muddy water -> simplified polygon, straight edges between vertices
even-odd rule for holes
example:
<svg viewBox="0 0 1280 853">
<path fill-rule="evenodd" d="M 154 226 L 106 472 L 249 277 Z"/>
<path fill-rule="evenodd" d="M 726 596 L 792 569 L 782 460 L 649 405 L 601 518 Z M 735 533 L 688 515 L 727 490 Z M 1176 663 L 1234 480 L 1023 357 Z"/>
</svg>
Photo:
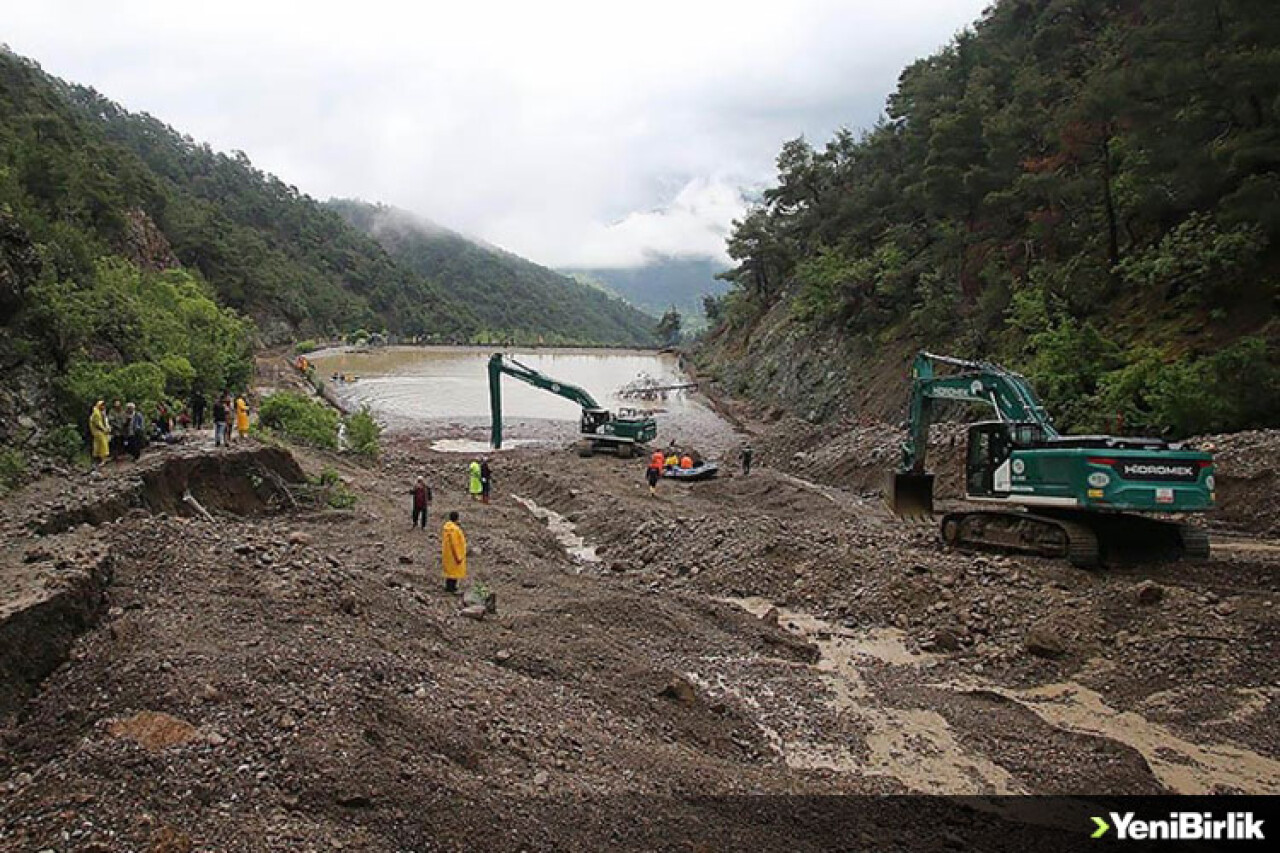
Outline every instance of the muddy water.
<svg viewBox="0 0 1280 853">
<path fill-rule="evenodd" d="M 366 352 L 335 350 L 316 354 L 313 359 L 321 376 L 331 381 L 332 374 L 350 375 L 357 381 L 332 383 L 341 397 L 358 405 L 367 404 L 379 414 L 423 421 L 447 418 L 485 418 L 489 417 L 488 361 L 495 348 L 465 347 L 388 347 Z M 506 351 L 519 362 L 558 380 L 583 387 L 605 407 L 615 409 L 635 404 L 617 398 L 613 392 L 643 372 L 669 385 L 687 381 L 674 355 L 643 351 L 607 350 L 544 349 L 535 351 Z M 502 381 L 503 411 L 507 417 L 577 421 L 580 410 L 578 404 L 505 376 Z M 665 400 L 642 405 L 676 412 L 692 404 L 687 394 L 672 394 Z"/>
<path fill-rule="evenodd" d="M 927 793 L 1008 794 L 1019 793 L 1023 790 L 1008 772 L 982 755 L 969 752 L 958 743 L 947 720 L 935 711 L 888 707 L 878 700 L 862 677 L 861 669 L 874 661 L 895 666 L 928 667 L 933 656 L 910 651 L 900 630 L 886 628 L 852 631 L 799 612 L 779 608 L 779 624 L 817 644 L 821 656 L 815 668 L 829 689 L 834 712 L 854 718 L 858 728 L 865 730 L 867 755 L 857 758 L 847 744 L 782 740 L 767 733 L 788 765 L 800 769 L 823 769 L 893 777 L 913 792 Z M 774 607 L 769 601 L 760 598 L 723 599 L 760 617 Z"/>
<path fill-rule="evenodd" d="M 957 692 L 990 691 L 1010 699 L 1057 729 L 1107 738 L 1131 747 L 1142 755 L 1160 783 L 1178 794 L 1206 794 L 1231 789 L 1257 794 L 1280 794 L 1280 762 L 1234 745 L 1192 742 L 1139 714 L 1111 708 L 1100 694 L 1074 681 L 1013 690 L 979 679 L 940 684 L 931 682 L 928 671 L 935 657 L 910 650 L 902 633 L 894 629 L 849 630 L 802 613 L 778 608 L 779 624 L 819 646 L 820 658 L 814 668 L 829 689 L 829 703 L 838 714 L 852 715 L 865 732 L 869 758 L 855 758 L 848 744 L 822 742 L 820 732 L 811 740 L 789 741 L 768 728 L 765 733 L 788 765 L 801 769 L 822 769 L 881 774 L 897 779 L 914 792 L 964 794 L 1020 792 L 1021 788 L 1009 773 L 985 757 L 962 747 L 946 718 L 930 710 L 887 707 L 869 688 L 859 669 L 875 662 L 918 670 L 909 677 L 925 686 Z M 757 598 L 723 599 L 760 617 L 773 608 L 772 602 Z M 743 688 L 701 676 L 702 686 L 737 693 L 750 708 L 756 701 Z M 1241 714 L 1266 704 L 1246 701 Z"/>
<path fill-rule="evenodd" d="M 540 506 L 530 499 L 517 495 L 512 495 L 513 500 L 525 507 L 532 515 L 545 523 L 552 534 L 570 557 L 581 566 L 585 564 L 601 563 L 601 558 L 597 555 L 595 546 L 588 545 L 583 537 L 577 534 L 575 525 L 565 517 L 554 511 Z"/>
</svg>

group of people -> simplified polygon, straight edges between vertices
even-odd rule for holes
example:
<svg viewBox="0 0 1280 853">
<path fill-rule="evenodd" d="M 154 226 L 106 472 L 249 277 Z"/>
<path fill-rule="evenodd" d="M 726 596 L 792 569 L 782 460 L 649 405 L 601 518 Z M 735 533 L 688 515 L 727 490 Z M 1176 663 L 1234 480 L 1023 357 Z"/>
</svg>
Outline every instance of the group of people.
<svg viewBox="0 0 1280 853">
<path fill-rule="evenodd" d="M 213 418 L 215 438 L 215 446 L 229 445 L 235 432 L 243 439 L 247 436 L 250 425 L 248 404 L 243 396 L 237 396 L 233 402 L 229 392 L 224 392 L 215 402 L 213 408 Z M 232 418 L 234 418 L 234 431 L 232 427 Z"/>
<path fill-rule="evenodd" d="M 163 401 L 157 404 L 149 426 L 139 406 L 132 402 L 124 404 L 117 398 L 109 408 L 104 400 L 98 400 L 92 408 L 89 420 L 91 455 L 96 468 L 113 456 L 121 459 L 126 453 L 135 460 L 139 459 L 145 443 L 174 443 L 181 439 L 179 428 L 203 428 L 205 413 L 205 397 L 197 392 L 192 397 L 187 409 L 174 414 Z M 216 445 L 229 444 L 234 431 L 244 438 L 249 432 L 249 407 L 243 395 L 236 397 L 233 404 L 230 392 L 226 390 L 216 401 L 213 408 Z"/>
<path fill-rule="evenodd" d="M 471 461 L 469 468 L 469 480 L 468 491 L 471 498 L 487 504 L 490 500 L 492 485 L 492 474 L 488 459 L 485 458 Z"/>
<path fill-rule="evenodd" d="M 459 523 L 460 514 L 452 510 L 443 526 L 441 535 L 442 563 L 446 592 L 458 592 L 458 582 L 467 578 L 467 544 L 465 535 Z M 411 498 L 411 524 L 414 529 L 427 529 L 433 492 L 423 476 L 419 476 L 409 491 Z M 488 458 L 472 460 L 468 467 L 468 493 L 472 499 L 489 503 L 492 486 L 492 475 Z"/>
<path fill-rule="evenodd" d="M 104 400 L 98 400 L 93 407 L 89 420 L 89 429 L 91 441 L 91 453 L 95 467 L 101 467 L 113 453 L 119 456 L 126 452 L 136 460 L 140 457 L 145 433 L 145 419 L 135 403 L 130 402 L 123 406 L 120 400 L 115 400 L 109 410 Z"/>
</svg>

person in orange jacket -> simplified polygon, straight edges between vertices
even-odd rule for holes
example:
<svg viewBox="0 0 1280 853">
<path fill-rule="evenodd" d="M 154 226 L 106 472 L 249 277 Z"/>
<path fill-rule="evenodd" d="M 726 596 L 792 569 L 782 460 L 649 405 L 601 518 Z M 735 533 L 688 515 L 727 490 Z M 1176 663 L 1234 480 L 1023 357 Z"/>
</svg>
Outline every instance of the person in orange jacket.
<svg viewBox="0 0 1280 853">
<path fill-rule="evenodd" d="M 646 472 L 647 481 L 649 485 L 651 496 L 656 496 L 657 483 L 662 474 L 664 466 L 664 458 L 663 453 L 659 450 L 655 450 L 651 456 Z"/>
<path fill-rule="evenodd" d="M 679 467 L 683 470 L 687 470 L 694 467 L 694 463 L 692 457 L 686 453 L 680 460 Z"/>
</svg>

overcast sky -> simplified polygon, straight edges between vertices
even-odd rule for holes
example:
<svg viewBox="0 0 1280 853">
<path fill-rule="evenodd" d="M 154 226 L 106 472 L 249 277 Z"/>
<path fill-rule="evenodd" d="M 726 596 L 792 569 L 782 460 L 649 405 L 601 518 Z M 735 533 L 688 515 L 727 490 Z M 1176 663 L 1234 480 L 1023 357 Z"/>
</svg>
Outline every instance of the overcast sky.
<svg viewBox="0 0 1280 853">
<path fill-rule="evenodd" d="M 874 123 L 904 64 L 934 51 L 978 17 L 989 0 L 846 0 L 842 2 L 555 2 L 548 0 L 503 3 L 267 2 L 211 2 L 44 2 L 5 3 L 0 40 L 61 78 L 89 85 L 133 111 L 145 111 L 219 150 L 243 150 L 257 165 L 316 198 L 353 197 L 393 204 L 551 266 L 634 266 L 651 253 L 720 257 L 730 221 L 744 210 L 742 194 L 769 182 L 779 144 L 802 133 L 819 145 L 840 125 L 858 129 Z"/>
</svg>

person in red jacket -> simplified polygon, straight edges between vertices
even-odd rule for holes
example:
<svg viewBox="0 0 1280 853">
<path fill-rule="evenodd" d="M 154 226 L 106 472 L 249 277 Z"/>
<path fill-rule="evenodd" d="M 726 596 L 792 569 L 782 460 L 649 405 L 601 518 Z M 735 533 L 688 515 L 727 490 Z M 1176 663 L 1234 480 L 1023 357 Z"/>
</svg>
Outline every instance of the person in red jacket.
<svg viewBox="0 0 1280 853">
<path fill-rule="evenodd" d="M 651 456 L 646 472 L 647 481 L 649 485 L 651 496 L 656 496 L 656 490 L 658 481 L 662 475 L 664 464 L 664 454 L 659 450 L 655 450 Z"/>
<path fill-rule="evenodd" d="M 422 529 L 426 531 L 430 503 L 432 499 L 432 492 L 423 477 L 419 476 L 411 492 L 413 497 L 412 508 L 412 526 L 416 528 L 420 524 Z"/>
</svg>

